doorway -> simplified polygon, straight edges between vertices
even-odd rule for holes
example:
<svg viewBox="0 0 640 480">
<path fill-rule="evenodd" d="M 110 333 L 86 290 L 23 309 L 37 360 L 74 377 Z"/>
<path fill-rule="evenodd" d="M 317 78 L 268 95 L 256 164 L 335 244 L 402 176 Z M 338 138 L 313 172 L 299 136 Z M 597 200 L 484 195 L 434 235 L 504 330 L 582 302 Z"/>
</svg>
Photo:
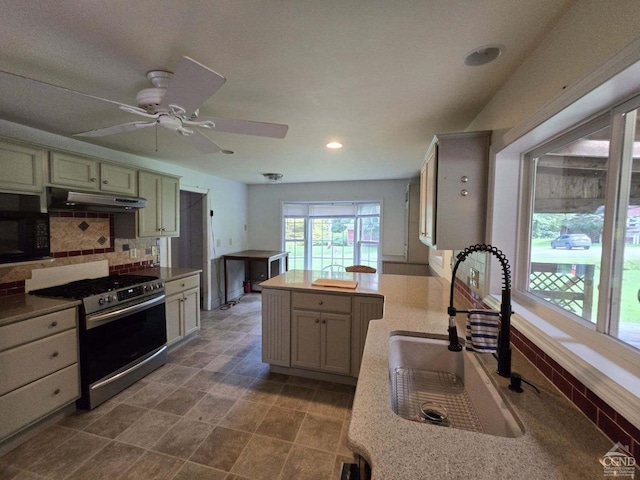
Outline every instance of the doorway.
<svg viewBox="0 0 640 480">
<path fill-rule="evenodd" d="M 207 227 L 208 197 L 206 193 L 180 190 L 180 236 L 170 238 L 170 256 L 172 268 L 188 268 L 202 270 L 201 279 L 201 291 L 200 296 L 202 308 L 206 310 L 210 308 L 210 297 L 207 293 L 209 289 L 209 264 L 208 260 Z"/>
</svg>

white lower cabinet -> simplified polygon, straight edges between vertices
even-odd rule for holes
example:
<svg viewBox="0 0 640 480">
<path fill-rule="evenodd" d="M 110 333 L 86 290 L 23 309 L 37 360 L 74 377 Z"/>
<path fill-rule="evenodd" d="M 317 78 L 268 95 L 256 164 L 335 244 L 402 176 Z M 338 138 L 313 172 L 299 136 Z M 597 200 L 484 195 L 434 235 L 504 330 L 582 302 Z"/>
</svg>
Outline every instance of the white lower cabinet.
<svg viewBox="0 0 640 480">
<path fill-rule="evenodd" d="M 262 294 L 262 312 L 263 362 L 278 366 L 310 370 L 327 373 L 357 377 L 367 332 L 369 320 L 381 318 L 383 301 L 382 297 L 328 293 L 312 293 L 304 291 L 264 288 Z"/>
<path fill-rule="evenodd" d="M 34 317 L 0 327 L 0 440 L 6 438 L 76 400 L 80 395 L 77 334 L 77 312 L 75 307 L 48 314 Z"/>
<path fill-rule="evenodd" d="M 200 328 L 200 298 L 199 275 L 194 275 L 186 278 L 165 282 L 166 306 L 167 345 L 171 345 L 186 337 Z"/>
<path fill-rule="evenodd" d="M 291 352 L 291 366 L 317 370 L 332 373 L 349 375 L 350 371 L 351 315 L 298 310 L 294 309 L 292 313 Z"/>
</svg>

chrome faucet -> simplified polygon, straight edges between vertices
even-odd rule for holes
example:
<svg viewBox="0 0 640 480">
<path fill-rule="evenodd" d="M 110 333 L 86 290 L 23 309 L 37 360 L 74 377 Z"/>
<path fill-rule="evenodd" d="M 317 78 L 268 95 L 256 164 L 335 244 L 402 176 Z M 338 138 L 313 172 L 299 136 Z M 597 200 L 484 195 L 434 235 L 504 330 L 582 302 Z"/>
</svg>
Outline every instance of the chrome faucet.
<svg viewBox="0 0 640 480">
<path fill-rule="evenodd" d="M 503 274 L 503 285 L 500 312 L 500 329 L 497 347 L 498 373 L 501 377 L 511 377 L 510 317 L 512 313 L 511 306 L 511 276 L 509 263 L 505 255 L 495 247 L 485 244 L 477 244 L 466 248 L 456 256 L 457 260 L 453 269 L 450 291 L 450 301 L 448 309 L 449 321 L 448 333 L 449 337 L 449 345 L 448 349 L 451 351 L 461 351 L 462 347 L 458 341 L 457 328 L 455 318 L 457 313 L 468 313 L 468 310 L 458 310 L 453 306 L 454 284 L 457 270 L 460 264 L 471 254 L 477 252 L 488 252 L 498 259 L 502 268 Z"/>
</svg>

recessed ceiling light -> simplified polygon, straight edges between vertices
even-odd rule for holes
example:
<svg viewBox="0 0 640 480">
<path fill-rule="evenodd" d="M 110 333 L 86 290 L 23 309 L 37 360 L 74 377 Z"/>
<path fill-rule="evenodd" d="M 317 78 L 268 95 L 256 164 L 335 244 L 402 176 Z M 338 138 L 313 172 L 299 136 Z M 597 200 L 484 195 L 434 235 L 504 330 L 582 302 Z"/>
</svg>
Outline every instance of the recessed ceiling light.
<svg viewBox="0 0 640 480">
<path fill-rule="evenodd" d="M 328 142 L 330 143 L 326 144 L 326 147 L 332 149 L 337 149 L 342 148 L 343 145 L 341 143 L 334 141 L 332 142 Z"/>
<path fill-rule="evenodd" d="M 504 52 L 506 48 L 504 45 L 496 44 L 486 45 L 475 49 L 466 56 L 464 62 L 468 66 L 479 66 L 487 64 L 497 59 Z"/>
</svg>

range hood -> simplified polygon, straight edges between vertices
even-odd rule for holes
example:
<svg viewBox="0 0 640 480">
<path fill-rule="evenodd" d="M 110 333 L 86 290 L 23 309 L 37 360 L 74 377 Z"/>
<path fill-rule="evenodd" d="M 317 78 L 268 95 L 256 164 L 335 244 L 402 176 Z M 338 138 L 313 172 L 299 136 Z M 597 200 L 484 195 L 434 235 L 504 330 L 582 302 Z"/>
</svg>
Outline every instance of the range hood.
<svg viewBox="0 0 640 480">
<path fill-rule="evenodd" d="M 48 210 L 55 211 L 68 211 L 107 212 L 121 212 L 134 211 L 138 209 L 146 207 L 147 203 L 146 199 L 138 197 L 131 197 L 105 193 L 85 192 L 53 187 L 47 187 L 47 204 Z"/>
</svg>

